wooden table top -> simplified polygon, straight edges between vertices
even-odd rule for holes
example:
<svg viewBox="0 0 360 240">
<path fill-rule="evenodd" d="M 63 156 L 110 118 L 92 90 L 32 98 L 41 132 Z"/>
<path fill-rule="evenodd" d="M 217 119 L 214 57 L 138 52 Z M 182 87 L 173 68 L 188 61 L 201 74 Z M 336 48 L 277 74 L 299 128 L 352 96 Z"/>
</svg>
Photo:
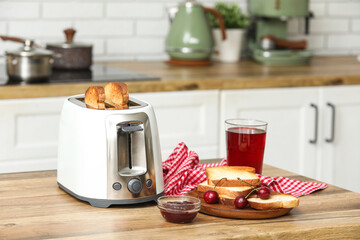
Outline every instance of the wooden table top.
<svg viewBox="0 0 360 240">
<path fill-rule="evenodd" d="M 265 88 L 318 86 L 328 86 L 360 84 L 360 62 L 356 60 L 355 55 L 350 57 L 314 57 L 310 65 L 304 66 L 265 66 L 254 62 L 250 60 L 245 60 L 235 63 L 214 63 L 210 66 L 192 66 L 190 67 L 170 65 L 164 62 L 108 62 L 103 64 L 115 67 L 161 78 L 159 81 L 141 81 L 125 82 L 128 84 L 130 93 L 145 92 L 179 91 L 194 90 L 225 89 L 242 89 Z M 25 98 L 48 97 L 67 96 L 84 93 L 89 86 L 98 85 L 104 85 L 104 83 L 75 83 L 49 84 L 29 84 L 9 86 L 0 86 L 0 99 Z"/>
<path fill-rule="evenodd" d="M 0 174 L 0 239 L 87 239 L 155 239 L 159 240 L 178 239 L 195 239 L 199 240 L 226 239 L 354 239 L 360 239 L 360 194 L 348 191 L 331 185 L 325 189 L 306 196 L 300 197 L 300 205 L 292 210 L 289 214 L 278 218 L 261 220 L 242 220 L 222 218 L 206 215 L 199 213 L 193 223 L 183 224 L 175 224 L 166 222 L 162 217 L 154 202 L 130 206 L 117 206 L 106 209 L 92 207 L 88 204 L 75 199 L 58 188 L 56 178 L 56 171 L 42 171 L 37 172 L 6 174 Z M 263 174 L 270 176 L 285 176 L 296 179 L 310 181 L 310 179 L 269 166 L 265 165 Z"/>
</svg>

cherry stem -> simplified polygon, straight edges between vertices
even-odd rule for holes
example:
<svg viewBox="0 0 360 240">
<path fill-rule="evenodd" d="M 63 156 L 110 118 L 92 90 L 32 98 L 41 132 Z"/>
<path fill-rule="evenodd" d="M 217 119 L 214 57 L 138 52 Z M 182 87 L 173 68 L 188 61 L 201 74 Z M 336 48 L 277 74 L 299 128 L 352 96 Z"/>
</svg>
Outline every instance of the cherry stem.
<svg viewBox="0 0 360 240">
<path fill-rule="evenodd" d="M 244 181 L 240 178 L 238 177 L 237 179 L 244 183 L 253 187 L 254 188 L 255 188 L 257 187 L 253 185 Z"/>
<path fill-rule="evenodd" d="M 247 199 L 253 192 L 257 190 L 258 189 L 254 188 L 245 196 L 245 199 Z"/>
<path fill-rule="evenodd" d="M 260 188 L 244 181 L 240 178 L 237 178 L 237 179 L 246 184 L 251 186 L 253 188 L 245 197 L 246 200 L 249 196 L 250 195 L 255 191 L 259 190 Z"/>
<path fill-rule="evenodd" d="M 220 179 L 215 185 L 213 190 L 215 190 L 216 186 L 224 179 L 226 179 L 228 178 L 224 177 Z"/>
</svg>

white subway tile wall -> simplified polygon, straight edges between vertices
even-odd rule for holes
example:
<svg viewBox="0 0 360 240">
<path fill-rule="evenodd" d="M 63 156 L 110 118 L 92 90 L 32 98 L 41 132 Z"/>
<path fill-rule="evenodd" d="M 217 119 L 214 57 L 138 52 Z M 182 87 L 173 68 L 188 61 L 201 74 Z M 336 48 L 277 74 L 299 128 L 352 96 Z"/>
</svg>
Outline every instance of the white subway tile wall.
<svg viewBox="0 0 360 240">
<path fill-rule="evenodd" d="M 60 28 L 60 32 L 65 28 L 72 25 L 71 21 L 63 19 L 58 21 L 50 20 L 35 19 L 33 20 L 29 20 L 9 21 L 8 26 L 8 35 L 12 36 L 16 36 L 20 37 L 37 39 L 38 38 L 45 38 L 58 37 Z"/>
<path fill-rule="evenodd" d="M 39 19 L 40 17 L 40 4 L 38 1 L 30 2 L 5 1 L 4 1 L 0 1 L 0 18 L 2 22 L 3 20 L 7 21 L 11 19 L 17 20 L 18 19 Z"/>
<path fill-rule="evenodd" d="M 103 19 L 100 20 L 79 20 L 74 22 L 74 27 L 78 33 L 85 37 L 89 37 L 96 36 L 104 38 L 107 38 L 123 36 L 134 36 L 134 20 L 125 20 Z"/>
<path fill-rule="evenodd" d="M 94 2 L 84 1 L 76 2 L 72 1 L 70 2 L 62 1 L 57 2 L 43 2 L 42 7 L 42 19 L 66 19 L 70 18 L 83 19 L 100 19 L 104 17 L 103 10 L 103 3 L 99 2 Z"/>
<path fill-rule="evenodd" d="M 340 0 L 338 1 L 330 1 L 328 5 L 329 16 L 344 17 L 360 17 L 360 1 L 356 0 L 352 1 Z"/>
<path fill-rule="evenodd" d="M 4 22 L 0 20 L 0 33 L 5 33 L 7 28 L 7 24 Z"/>
<path fill-rule="evenodd" d="M 167 14 L 167 8 L 177 5 L 181 0 L 87 0 L 0 0 L 0 34 L 34 39 L 39 43 L 44 45 L 48 42 L 64 42 L 64 35 L 62 30 L 68 27 L 73 27 L 77 30 L 75 41 L 92 43 L 94 47 L 94 54 L 95 60 L 123 61 L 153 61 L 164 60 L 168 57 L 165 51 L 165 40 L 170 25 Z M 360 53 L 360 0 L 310 0 L 310 8 L 314 15 L 310 22 L 310 35 L 304 35 L 304 19 L 292 19 L 289 23 L 288 27 L 289 39 L 305 39 L 309 42 L 308 47 L 317 55 L 354 55 Z M 6 50 L 19 47 L 18 43 L 0 42 L 0 55 Z M 210 7 L 220 0 L 199 0 L 204 5 Z M 247 0 L 234 0 L 246 12 Z"/>
<path fill-rule="evenodd" d="M 318 18 L 320 19 L 313 19 L 311 22 L 311 32 L 315 34 L 316 33 L 345 33 L 349 32 L 349 22 L 351 22 L 347 19 L 322 19 Z"/>
<path fill-rule="evenodd" d="M 353 19 L 351 23 L 351 28 L 352 32 L 355 32 L 360 33 L 360 18 L 358 19 Z"/>
<path fill-rule="evenodd" d="M 135 3 L 131 1 L 127 1 L 107 2 L 106 7 L 106 16 L 112 18 L 123 18 L 144 19 L 153 19 L 160 18 L 164 17 L 165 13 L 164 4 L 160 2 L 156 1 L 150 1 L 142 0 L 144 1 L 139 1 Z"/>
</svg>

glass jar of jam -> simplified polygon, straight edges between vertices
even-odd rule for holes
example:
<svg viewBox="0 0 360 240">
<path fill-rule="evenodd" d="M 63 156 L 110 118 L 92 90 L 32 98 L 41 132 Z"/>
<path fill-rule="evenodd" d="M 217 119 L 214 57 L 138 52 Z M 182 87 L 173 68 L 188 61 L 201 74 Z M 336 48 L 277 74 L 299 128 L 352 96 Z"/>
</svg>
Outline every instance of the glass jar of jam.
<svg viewBox="0 0 360 240">
<path fill-rule="evenodd" d="M 188 196 L 165 196 L 158 198 L 158 207 L 162 215 L 168 222 L 179 223 L 185 223 L 192 222 L 196 216 L 201 207 L 201 203 L 200 199 L 194 197 Z"/>
</svg>

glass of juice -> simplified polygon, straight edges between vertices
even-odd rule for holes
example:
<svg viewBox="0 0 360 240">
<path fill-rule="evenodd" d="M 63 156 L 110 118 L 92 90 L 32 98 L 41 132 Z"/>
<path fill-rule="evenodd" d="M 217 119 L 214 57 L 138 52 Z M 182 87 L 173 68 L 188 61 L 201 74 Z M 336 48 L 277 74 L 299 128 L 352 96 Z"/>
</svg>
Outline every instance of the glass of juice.
<svg viewBox="0 0 360 240">
<path fill-rule="evenodd" d="M 227 148 L 227 161 L 229 166 L 248 166 L 256 168 L 256 173 L 260 174 L 262 173 L 263 159 L 266 139 L 267 123 L 263 121 L 250 119 L 229 119 L 225 121 L 226 136 Z"/>
</svg>

